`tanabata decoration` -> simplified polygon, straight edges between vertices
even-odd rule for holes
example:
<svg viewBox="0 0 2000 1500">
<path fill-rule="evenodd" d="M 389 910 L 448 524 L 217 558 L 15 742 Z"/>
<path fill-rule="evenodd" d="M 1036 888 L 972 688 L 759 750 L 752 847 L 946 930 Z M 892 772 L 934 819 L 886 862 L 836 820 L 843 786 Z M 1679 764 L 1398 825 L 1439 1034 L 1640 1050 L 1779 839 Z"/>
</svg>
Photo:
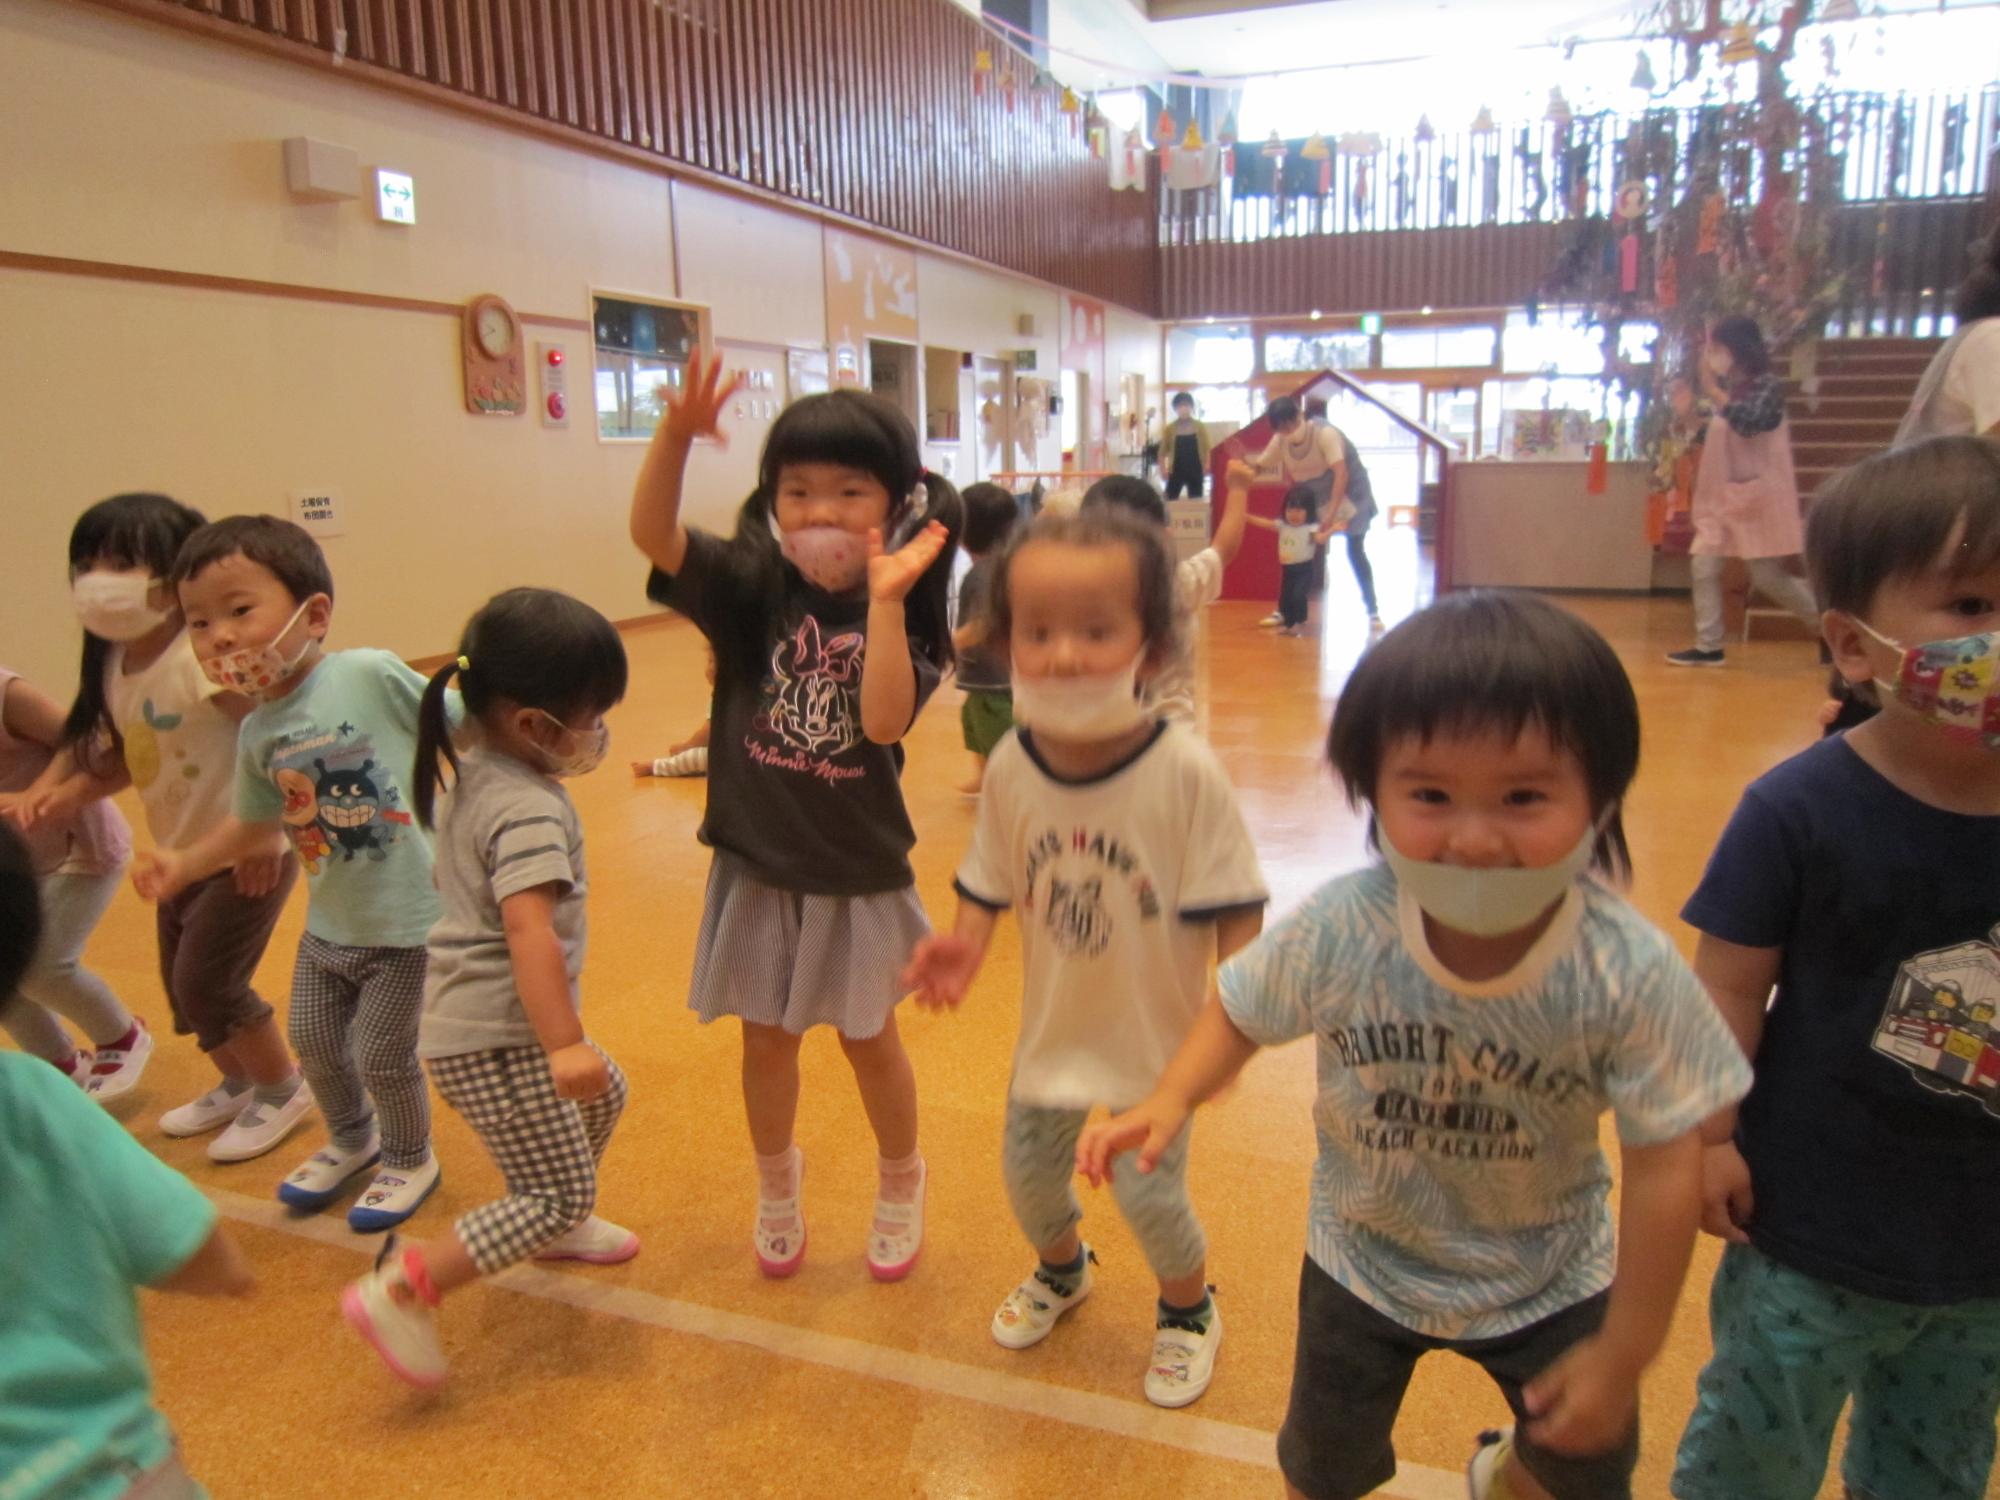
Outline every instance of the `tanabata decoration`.
<svg viewBox="0 0 2000 1500">
<path fill-rule="evenodd" d="M 1237 139 L 1236 115 L 1232 112 L 1226 116 L 1218 134 L 1218 141 L 1221 147 L 1220 175 L 1232 179 L 1235 175 L 1235 158 L 1234 149 Z"/>
<path fill-rule="evenodd" d="M 1067 119 L 1070 133 L 1073 137 L 1078 133 L 1081 115 L 1081 100 L 1069 86 L 1063 86 L 1059 98 L 1059 112 Z M 1099 154 L 1095 141 L 1093 140 L 1093 155 Z"/>
<path fill-rule="evenodd" d="M 993 55 L 989 48 L 981 47 L 976 52 L 972 67 L 972 81 L 975 97 L 984 95 L 995 71 Z"/>
<path fill-rule="evenodd" d="M 1414 133 L 1414 138 L 1418 143 L 1427 144 L 1435 140 L 1436 132 L 1426 113 L 1420 117 Z"/>
<path fill-rule="evenodd" d="M 1701 204 L 1696 243 L 1696 253 L 1702 255 L 1715 254 L 1720 246 L 1720 233 L 1726 207 L 1722 194 L 1711 192 Z"/>
<path fill-rule="evenodd" d="M 1316 191 L 1323 196 L 1331 190 L 1332 151 L 1322 134 L 1316 131 L 1305 142 L 1300 151 L 1301 160 L 1318 162 L 1318 185 Z"/>
</svg>

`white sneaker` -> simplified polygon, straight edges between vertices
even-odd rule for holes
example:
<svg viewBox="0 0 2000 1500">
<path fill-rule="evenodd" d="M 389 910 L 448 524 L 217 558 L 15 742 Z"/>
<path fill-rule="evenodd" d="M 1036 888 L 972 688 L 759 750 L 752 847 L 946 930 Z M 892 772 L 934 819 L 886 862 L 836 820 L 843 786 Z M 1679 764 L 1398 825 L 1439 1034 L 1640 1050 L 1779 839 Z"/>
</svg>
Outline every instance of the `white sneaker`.
<svg viewBox="0 0 2000 1500">
<path fill-rule="evenodd" d="M 375 1233 L 395 1228 L 411 1216 L 437 1187 L 441 1175 L 438 1161 L 433 1153 L 419 1168 L 407 1169 L 381 1167 L 348 1214 L 349 1228 L 358 1233 Z"/>
<path fill-rule="evenodd" d="M 300 1125 L 314 1104 L 309 1085 L 301 1080 L 291 1098 L 281 1106 L 266 1105 L 257 1101 L 253 1091 L 233 1122 L 209 1145 L 208 1154 L 213 1161 L 225 1163 L 246 1161 L 265 1154 L 279 1144 Z"/>
<path fill-rule="evenodd" d="M 1274 612 L 1258 622 L 1260 627 L 1278 627 L 1284 624 L 1283 614 L 1279 612 Z"/>
<path fill-rule="evenodd" d="M 131 1048 L 102 1047 L 97 1050 L 89 1071 L 88 1092 L 100 1102 L 108 1102 L 129 1093 L 138 1083 L 153 1053 L 154 1041 L 143 1021 L 134 1018 L 135 1042 Z"/>
<path fill-rule="evenodd" d="M 1514 1428 L 1510 1426 L 1496 1431 L 1487 1431 L 1480 1435 L 1478 1447 L 1466 1468 L 1468 1500 L 1486 1500 L 1492 1493 L 1497 1477 L 1506 1465 L 1512 1451 Z"/>
<path fill-rule="evenodd" d="M 183 1138 L 199 1135 L 229 1123 L 242 1113 L 251 1098 L 252 1091 L 249 1087 L 234 1092 L 223 1085 L 218 1085 L 197 1099 L 162 1114 L 158 1123 L 162 1133 L 172 1137 Z"/>
<path fill-rule="evenodd" d="M 793 1275 L 802 1265 L 807 1249 L 808 1232 L 802 1205 L 803 1153 L 798 1157 L 797 1190 L 791 1198 L 777 1200 L 759 1200 L 753 1234 L 753 1249 L 760 1271 L 767 1277 L 779 1280 Z M 793 1229 L 773 1231 L 765 1227 L 767 1221 L 793 1224 Z"/>
<path fill-rule="evenodd" d="M 885 1233 L 872 1227 L 866 1259 L 871 1275 L 878 1281 L 888 1282 L 900 1280 L 913 1270 L 921 1254 L 924 1229 L 924 1210 L 927 1185 L 927 1163 L 920 1163 L 918 1187 L 914 1201 L 904 1204 L 887 1202 L 878 1197 L 874 1210 L 874 1222 L 898 1226 L 893 1233 Z"/>
<path fill-rule="evenodd" d="M 636 1257 L 640 1248 L 640 1237 L 635 1233 L 592 1214 L 581 1223 L 536 1251 L 533 1258 L 542 1261 L 572 1260 L 603 1265 L 622 1263 Z"/>
<path fill-rule="evenodd" d="M 1032 1275 L 1010 1292 L 992 1318 L 991 1333 L 996 1342 L 1009 1349 L 1025 1349 L 1045 1339 L 1060 1318 L 1072 1310 L 1088 1296 L 1092 1285 L 1091 1266 L 1094 1258 L 1086 1244 L 1084 1248 L 1084 1270 L 1073 1286 L 1065 1290 L 1038 1264 Z"/>
<path fill-rule="evenodd" d="M 345 1149 L 331 1143 L 314 1154 L 290 1174 L 277 1189 L 277 1198 L 292 1209 L 302 1212 L 317 1212 L 327 1207 L 339 1197 L 352 1179 L 376 1163 L 380 1156 L 379 1134 L 372 1129 L 368 1139 L 360 1148 Z"/>
<path fill-rule="evenodd" d="M 81 1089 L 89 1091 L 94 1054 L 85 1048 L 77 1048 L 67 1064 L 57 1063 L 53 1065 Z"/>
<path fill-rule="evenodd" d="M 426 1388 L 437 1386 L 444 1378 L 448 1367 L 438 1337 L 434 1311 L 423 1303 L 403 1272 L 401 1256 L 392 1239 L 385 1247 L 374 1271 L 343 1289 L 340 1308 L 348 1324 L 367 1341 L 394 1374 L 411 1385 Z"/>
<path fill-rule="evenodd" d="M 1211 1315 L 1205 1333 L 1190 1323 L 1171 1322 L 1156 1329 L 1151 1362 L 1144 1383 L 1145 1396 L 1155 1405 L 1171 1409 L 1185 1407 L 1199 1398 L 1209 1387 L 1223 1330 L 1219 1307 L 1211 1300 Z"/>
</svg>

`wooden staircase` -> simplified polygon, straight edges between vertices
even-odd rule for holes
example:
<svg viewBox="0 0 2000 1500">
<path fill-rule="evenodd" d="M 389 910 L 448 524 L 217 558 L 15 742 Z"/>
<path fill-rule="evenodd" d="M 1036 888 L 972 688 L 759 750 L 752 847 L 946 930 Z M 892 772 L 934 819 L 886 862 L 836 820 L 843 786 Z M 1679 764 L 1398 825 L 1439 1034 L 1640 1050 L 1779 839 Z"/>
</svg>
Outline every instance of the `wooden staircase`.
<svg viewBox="0 0 2000 1500">
<path fill-rule="evenodd" d="M 1833 473 L 1887 447 L 1909 406 L 1919 380 L 1943 341 L 1939 339 L 1870 337 L 1825 340 L 1818 347 L 1815 389 L 1809 394 L 1795 378 L 1786 380 L 1787 403 L 1800 491 L 1808 500 Z"/>
</svg>

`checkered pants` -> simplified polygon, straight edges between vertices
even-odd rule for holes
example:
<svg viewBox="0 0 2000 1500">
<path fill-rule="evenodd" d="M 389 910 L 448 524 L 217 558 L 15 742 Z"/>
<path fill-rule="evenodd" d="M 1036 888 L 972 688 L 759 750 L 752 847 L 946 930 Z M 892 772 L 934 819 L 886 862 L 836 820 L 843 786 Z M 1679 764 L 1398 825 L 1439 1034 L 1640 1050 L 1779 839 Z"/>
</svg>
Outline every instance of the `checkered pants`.
<svg viewBox="0 0 2000 1500">
<path fill-rule="evenodd" d="M 508 1195 L 467 1212 L 454 1226 L 458 1239 L 482 1274 L 491 1274 L 525 1257 L 585 1220 L 593 1210 L 598 1165 L 627 1100 L 627 1082 L 621 1070 L 601 1049 L 589 1043 L 607 1065 L 611 1085 L 603 1095 L 583 1102 L 558 1097 L 545 1052 L 534 1046 L 502 1048 L 429 1060 L 431 1075 L 441 1096 L 475 1129 L 503 1174 Z"/>
<path fill-rule="evenodd" d="M 335 1142 L 350 1149 L 365 1141 L 372 1121 L 379 1112 L 384 1166 L 407 1171 L 422 1166 L 430 1156 L 429 1097 L 415 1051 L 427 965 L 426 948 L 353 947 L 329 943 L 308 932 L 302 936 L 293 974 L 288 1031 L 290 1040 Z"/>
</svg>

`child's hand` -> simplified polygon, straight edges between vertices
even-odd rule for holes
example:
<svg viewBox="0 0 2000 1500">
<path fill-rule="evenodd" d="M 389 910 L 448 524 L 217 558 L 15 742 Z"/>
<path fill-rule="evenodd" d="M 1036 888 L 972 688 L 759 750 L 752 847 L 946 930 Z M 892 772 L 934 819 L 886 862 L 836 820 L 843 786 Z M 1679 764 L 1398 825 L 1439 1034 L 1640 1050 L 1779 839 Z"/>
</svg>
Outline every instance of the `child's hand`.
<svg viewBox="0 0 2000 1500">
<path fill-rule="evenodd" d="M 1230 461 L 1225 471 L 1225 482 L 1231 486 L 1248 486 L 1254 484 L 1258 476 L 1258 471 L 1253 465 L 1240 459 Z"/>
<path fill-rule="evenodd" d="M 610 1075 L 604 1059 L 588 1042 L 579 1042 L 556 1050 L 547 1055 L 556 1093 L 559 1098 L 579 1100 L 596 1099 L 610 1089 Z"/>
<path fill-rule="evenodd" d="M 31 796 L 29 792 L 0 794 L 0 816 L 24 832 L 33 827 L 39 807 L 43 799 L 40 795 Z"/>
<path fill-rule="evenodd" d="M 1827 698 L 1818 711 L 1818 719 L 1822 729 L 1831 729 L 1842 711 L 1843 705 L 1838 698 Z"/>
<path fill-rule="evenodd" d="M 630 762 L 632 773 L 637 777 L 650 777 L 653 773 L 653 761 L 647 761 L 635 760 Z"/>
<path fill-rule="evenodd" d="M 1076 1152 L 1076 1169 L 1095 1187 L 1110 1181 L 1113 1159 L 1125 1151 L 1137 1149 L 1137 1170 L 1143 1174 L 1150 1173 L 1184 1128 L 1190 1111 L 1185 1106 L 1156 1094 L 1137 1107 L 1086 1128 L 1079 1140 Z"/>
<path fill-rule="evenodd" d="M 894 553 L 884 553 L 881 529 L 871 528 L 867 536 L 869 592 L 872 601 L 901 603 L 918 580 L 942 552 L 949 538 L 948 530 L 939 522 L 933 520 L 916 536 Z"/>
<path fill-rule="evenodd" d="M 155 850 L 141 852 L 134 856 L 132 864 L 132 879 L 138 894 L 148 902 L 162 903 L 170 900 L 188 885 L 183 858 L 172 851 Z"/>
<path fill-rule="evenodd" d="M 239 861 L 234 868 L 233 881 L 237 892 L 246 899 L 255 900 L 268 895 L 276 889 L 282 877 L 285 861 L 289 856 L 288 850 L 282 846 L 276 850 L 251 856 Z"/>
<path fill-rule="evenodd" d="M 1750 1222 L 1754 1209 L 1754 1202 L 1750 1172 L 1738 1149 L 1732 1141 L 1704 1149 L 1702 1169 L 1703 1214 L 1701 1227 L 1706 1232 L 1730 1243 L 1749 1244 L 1749 1237 L 1743 1227 Z"/>
<path fill-rule="evenodd" d="M 726 438 L 719 428 L 720 417 L 731 399 L 744 386 L 745 376 L 740 370 L 724 380 L 720 357 L 707 357 L 698 349 L 691 354 L 683 386 L 661 397 L 662 415 L 660 430 L 674 441 L 689 443 L 700 437 L 712 437 L 726 446 Z"/>
<path fill-rule="evenodd" d="M 1636 1418 L 1639 1369 L 1627 1352 L 1600 1336 L 1590 1337 L 1575 1345 L 1523 1390 L 1524 1405 L 1531 1418 L 1526 1432 L 1537 1443 L 1559 1453 L 1578 1457 L 1606 1453 L 1621 1444 Z"/>
<path fill-rule="evenodd" d="M 932 934 L 918 943 L 899 979 L 903 990 L 913 995 L 920 1008 L 931 1010 L 955 1009 L 962 1002 L 982 959 L 979 948 L 971 941 L 955 934 Z"/>
</svg>

